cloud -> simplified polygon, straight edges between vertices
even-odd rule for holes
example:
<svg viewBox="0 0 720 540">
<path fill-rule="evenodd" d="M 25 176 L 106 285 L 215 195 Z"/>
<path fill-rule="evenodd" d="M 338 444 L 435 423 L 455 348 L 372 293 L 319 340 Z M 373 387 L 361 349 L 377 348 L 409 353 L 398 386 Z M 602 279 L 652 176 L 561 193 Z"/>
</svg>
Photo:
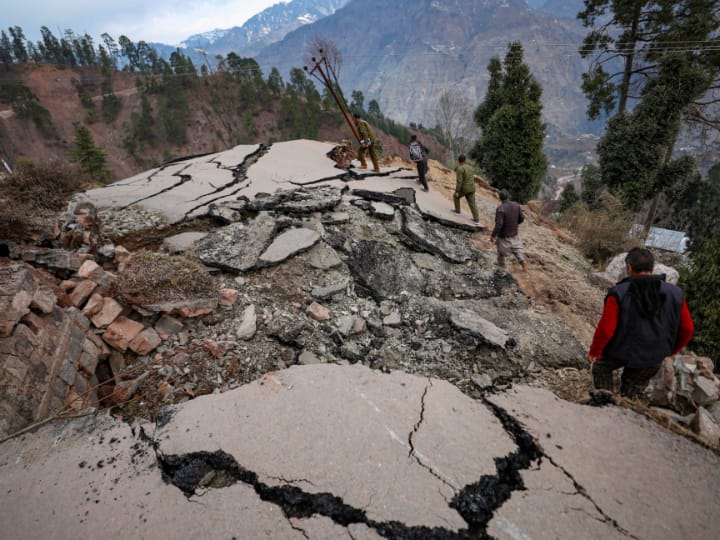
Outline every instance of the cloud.
<svg viewBox="0 0 720 540">
<path fill-rule="evenodd" d="M 158 42 L 176 44 L 191 35 L 216 29 L 242 25 L 247 19 L 279 0 L 118 0 L 113 1 L 97 0 L 74 0 L 70 2 L 59 2 L 55 0 L 25 0 L 12 2 L 3 7 L 3 19 L 8 26 L 15 25 L 22 27 L 27 38 L 35 41 L 40 38 L 40 28 L 45 25 L 56 35 L 60 35 L 67 28 L 78 34 L 87 33 L 97 39 L 105 31 L 116 39 L 124 34 L 134 41 Z"/>
</svg>

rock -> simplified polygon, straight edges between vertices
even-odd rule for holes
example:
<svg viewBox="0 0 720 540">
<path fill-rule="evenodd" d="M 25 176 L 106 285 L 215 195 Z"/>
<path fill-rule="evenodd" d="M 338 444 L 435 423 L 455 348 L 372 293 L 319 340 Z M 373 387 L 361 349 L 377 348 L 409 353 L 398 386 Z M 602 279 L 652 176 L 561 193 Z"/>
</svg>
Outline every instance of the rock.
<svg viewBox="0 0 720 540">
<path fill-rule="evenodd" d="M 714 379 L 710 379 L 701 375 L 696 377 L 693 382 L 694 384 L 694 389 L 692 395 L 694 402 L 700 405 L 705 405 L 711 402 L 717 401 L 720 397 L 720 390 Z"/>
<path fill-rule="evenodd" d="M 30 307 L 40 311 L 44 314 L 50 314 L 55 306 L 57 301 L 57 298 L 52 290 L 45 286 L 40 285 L 35 292 L 30 303 Z"/>
<path fill-rule="evenodd" d="M 421 295 L 425 284 L 425 279 L 410 257 L 404 252 L 387 243 L 371 240 L 361 240 L 354 246 L 347 263 L 357 283 L 368 290 L 377 301 L 398 296 L 402 291 L 406 291 L 412 295 Z"/>
<path fill-rule="evenodd" d="M 91 320 L 94 326 L 98 328 L 102 328 L 107 326 L 113 322 L 123 311 L 124 307 L 111 297 L 102 297 L 102 304 L 98 312 L 91 316 Z"/>
<path fill-rule="evenodd" d="M 97 288 L 97 284 L 93 281 L 89 280 L 83 280 L 70 292 L 69 299 L 73 306 L 80 307 L 85 303 L 92 293 Z"/>
<path fill-rule="evenodd" d="M 141 382 L 150 375 L 150 372 L 145 372 L 133 380 L 116 382 L 114 389 L 110 395 L 105 399 L 109 400 L 112 405 L 120 405 L 125 403 L 133 397 L 137 391 Z"/>
<path fill-rule="evenodd" d="M 400 313 L 396 310 L 391 313 L 382 319 L 383 325 L 392 327 L 396 327 L 402 325 L 402 321 Z"/>
<path fill-rule="evenodd" d="M 295 255 L 309 249 L 317 243 L 320 238 L 320 234 L 312 229 L 304 228 L 292 228 L 278 235 L 264 253 L 258 258 L 258 264 L 265 266 L 278 264 Z"/>
<path fill-rule="evenodd" d="M 235 201 L 227 201 L 217 204 L 214 203 L 209 206 L 208 211 L 208 215 L 225 223 L 225 224 L 229 224 L 242 221 L 246 215 L 249 205 L 249 201 L 245 198 Z"/>
<path fill-rule="evenodd" d="M 379 219 L 388 220 L 393 220 L 395 213 L 395 208 L 389 204 L 383 202 L 375 201 L 370 203 L 371 214 Z"/>
<path fill-rule="evenodd" d="M 708 404 L 704 407 L 708 412 L 712 416 L 716 423 L 720 424 L 720 400 L 712 403 Z"/>
<path fill-rule="evenodd" d="M 143 330 L 138 334 L 129 342 L 128 347 L 134 352 L 141 356 L 147 355 L 161 344 L 162 339 L 154 328 L 148 327 Z"/>
<path fill-rule="evenodd" d="M 651 404 L 660 405 L 668 405 L 674 403 L 677 390 L 677 385 L 675 377 L 675 371 L 672 357 L 667 357 L 664 360 L 660 370 L 650 381 L 645 391 L 645 395 Z"/>
<path fill-rule="evenodd" d="M 236 337 L 241 340 L 249 340 L 255 335 L 257 328 L 257 319 L 254 305 L 250 305 L 244 310 L 242 319 L 236 331 Z"/>
<path fill-rule="evenodd" d="M 714 379 L 714 365 L 712 359 L 707 357 L 696 357 L 696 366 L 698 371 L 701 375 L 710 379 Z"/>
<path fill-rule="evenodd" d="M 480 389 L 485 389 L 493 386 L 493 381 L 491 377 L 487 374 L 483 373 L 484 374 L 473 375 L 471 378 L 472 382 Z"/>
<path fill-rule="evenodd" d="M 694 417 L 691 422 L 691 426 L 692 430 L 708 442 L 709 444 L 716 445 L 720 444 L 720 426 L 715 421 L 712 415 L 703 407 L 699 407 Z"/>
<path fill-rule="evenodd" d="M 353 189 L 350 194 L 369 201 L 383 202 L 389 204 L 399 206 L 408 204 L 404 197 L 378 191 L 374 191 L 363 189 Z"/>
<path fill-rule="evenodd" d="M 336 283 L 323 287 L 319 287 L 315 288 L 311 291 L 311 295 L 315 298 L 322 300 L 329 298 L 339 293 L 346 291 L 348 283 L 344 281 L 342 282 Z"/>
<path fill-rule="evenodd" d="M 126 362 L 125 355 L 119 351 L 113 350 L 111 353 L 108 361 L 111 369 L 112 374 L 116 381 L 120 381 L 122 375 L 126 369 Z"/>
<path fill-rule="evenodd" d="M 402 223 L 403 241 L 416 250 L 428 252 L 455 263 L 463 263 L 475 258 L 475 254 L 471 248 L 463 239 L 446 228 L 437 224 L 424 221 L 418 211 L 410 207 L 401 207 Z"/>
<path fill-rule="evenodd" d="M 197 317 L 213 312 L 218 304 L 218 298 L 197 298 L 193 299 L 187 299 L 176 301 L 172 301 L 153 304 L 143 304 L 139 307 L 149 312 L 156 313 L 176 314 L 180 316 L 188 318 Z"/>
<path fill-rule="evenodd" d="M 491 345 L 504 349 L 508 343 L 509 337 L 506 332 L 492 323 L 479 316 L 476 312 L 460 307 L 452 306 L 448 308 L 448 313 L 450 321 L 458 330 L 465 331 Z"/>
<path fill-rule="evenodd" d="M 103 336 L 103 340 L 111 346 L 123 352 L 126 351 L 131 340 L 137 336 L 144 328 L 143 324 L 132 320 L 120 315 L 113 323 L 109 325 Z"/>
<path fill-rule="evenodd" d="M 334 212 L 330 213 L 324 213 L 322 217 L 321 222 L 325 225 L 338 225 L 346 223 L 350 220 L 350 215 L 346 212 Z"/>
<path fill-rule="evenodd" d="M 101 279 L 104 272 L 103 268 L 94 261 L 92 260 L 86 260 L 79 268 L 77 273 L 80 278 L 85 279 L 91 280 L 96 282 Z"/>
<path fill-rule="evenodd" d="M 253 200 L 249 206 L 256 211 L 274 211 L 294 215 L 301 215 L 332 210 L 341 202 L 342 196 L 340 188 L 333 186 L 315 186 L 280 192 L 265 198 Z"/>
<path fill-rule="evenodd" d="M 250 220 L 246 223 L 235 223 L 212 231 L 204 238 L 198 241 L 195 246 L 198 255 L 204 264 L 231 272 L 245 272 L 256 267 L 259 258 L 271 243 L 276 229 L 276 223 L 274 219 L 263 211 L 254 219 Z"/>
<path fill-rule="evenodd" d="M 298 363 L 302 365 L 307 365 L 324 363 L 312 352 L 307 350 L 303 350 L 298 358 Z"/>
<path fill-rule="evenodd" d="M 220 297 L 219 304 L 222 306 L 231 306 L 235 304 L 238 298 L 239 292 L 235 289 L 227 288 L 223 288 L 219 290 Z"/>
<path fill-rule="evenodd" d="M 367 324 L 364 318 L 356 316 L 354 320 L 353 326 L 351 331 L 351 335 L 361 334 L 367 330 Z"/>
<path fill-rule="evenodd" d="M 337 320 L 336 324 L 339 332 L 344 336 L 347 337 L 352 333 L 353 326 L 355 321 L 355 316 L 351 315 L 345 315 Z"/>
<path fill-rule="evenodd" d="M 159 318 L 154 327 L 162 339 L 167 339 L 171 336 L 177 334 L 184 326 L 182 322 L 177 319 L 166 314 L 164 314 Z"/>
<path fill-rule="evenodd" d="M 320 241 L 317 245 L 310 250 L 308 260 L 309 264 L 314 268 L 322 270 L 327 270 L 339 266 L 342 262 L 336 251 L 325 243 Z"/>
<path fill-rule="evenodd" d="M 608 279 L 612 281 L 612 285 L 627 277 L 625 259 L 627 255 L 627 251 L 615 256 L 607 266 L 604 273 L 606 274 Z M 677 284 L 679 279 L 679 272 L 673 268 L 656 262 L 653 270 L 653 274 L 660 275 L 665 274 L 667 283 Z"/>
<path fill-rule="evenodd" d="M 83 315 L 87 317 L 91 317 L 96 314 L 102 309 L 103 305 L 103 297 L 99 294 L 95 293 L 91 295 L 82 311 Z"/>
<path fill-rule="evenodd" d="M 329 320 L 330 313 L 328 308 L 316 302 L 312 302 L 308 307 L 306 311 L 307 314 L 314 319 L 321 322 Z"/>
</svg>

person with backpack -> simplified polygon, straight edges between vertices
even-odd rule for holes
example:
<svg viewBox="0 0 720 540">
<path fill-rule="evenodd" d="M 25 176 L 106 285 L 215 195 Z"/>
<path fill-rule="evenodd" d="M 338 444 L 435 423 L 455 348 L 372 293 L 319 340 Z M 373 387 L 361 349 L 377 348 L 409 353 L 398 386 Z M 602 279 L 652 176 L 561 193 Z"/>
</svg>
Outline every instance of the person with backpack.
<svg viewBox="0 0 720 540">
<path fill-rule="evenodd" d="M 418 174 L 418 181 L 423 185 L 423 191 L 427 191 L 429 190 L 426 178 L 427 168 L 428 168 L 427 161 L 427 151 L 417 139 L 417 135 L 413 134 L 411 137 L 411 141 L 409 145 L 409 155 L 412 162 L 416 163 Z"/>
</svg>

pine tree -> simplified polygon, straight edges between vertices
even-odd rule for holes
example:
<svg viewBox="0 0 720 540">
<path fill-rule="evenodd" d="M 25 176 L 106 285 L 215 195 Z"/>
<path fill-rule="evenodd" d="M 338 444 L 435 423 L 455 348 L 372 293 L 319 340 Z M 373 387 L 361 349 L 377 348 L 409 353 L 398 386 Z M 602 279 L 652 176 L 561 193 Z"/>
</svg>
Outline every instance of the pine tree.
<svg viewBox="0 0 720 540">
<path fill-rule="evenodd" d="M 564 212 L 581 199 L 576 192 L 574 184 L 570 183 L 564 188 L 561 197 L 560 212 Z"/>
<path fill-rule="evenodd" d="M 499 58 L 490 62 L 492 89 L 477 109 L 475 116 L 483 130 L 480 140 L 475 145 L 470 154 L 484 170 L 492 185 L 509 190 L 515 200 L 524 203 L 536 195 L 547 168 L 547 159 L 542 150 L 545 136 L 545 126 L 541 120 L 542 104 L 541 99 L 542 89 L 524 62 L 522 44 L 513 41 L 508 47 L 502 70 L 498 70 Z"/>
<path fill-rule="evenodd" d="M 76 162 L 81 170 L 89 174 L 93 179 L 102 182 L 109 180 L 110 174 L 106 165 L 106 157 L 104 151 L 95 145 L 92 135 L 87 127 L 77 124 L 75 130 L 75 137 L 74 144 L 70 152 L 71 159 Z"/>
</svg>

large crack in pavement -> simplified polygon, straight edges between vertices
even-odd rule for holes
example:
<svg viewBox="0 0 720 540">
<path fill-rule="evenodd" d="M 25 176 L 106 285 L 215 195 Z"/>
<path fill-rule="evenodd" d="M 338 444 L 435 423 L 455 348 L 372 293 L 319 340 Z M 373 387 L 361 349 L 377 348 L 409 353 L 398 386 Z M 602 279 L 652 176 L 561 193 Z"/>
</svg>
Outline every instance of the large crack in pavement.
<svg viewBox="0 0 720 540">
<path fill-rule="evenodd" d="M 495 458 L 497 474 L 481 476 L 480 480 L 459 490 L 448 505 L 457 511 L 468 524 L 468 528 L 455 531 L 444 527 L 410 526 L 398 521 L 377 521 L 368 517 L 365 510 L 348 505 L 339 497 L 329 492 L 309 493 L 294 485 L 271 486 L 260 480 L 257 474 L 242 467 L 233 456 L 221 450 L 212 452 L 202 451 L 178 455 L 163 454 L 156 443 L 152 443 L 165 481 L 177 487 L 189 498 L 196 494 L 197 488 L 223 488 L 240 481 L 252 487 L 260 499 L 279 506 L 287 518 L 309 518 L 316 515 L 327 517 L 337 524 L 346 527 L 352 524 L 364 524 L 385 538 L 404 540 L 426 539 L 435 540 L 474 539 L 489 539 L 487 527 L 494 514 L 510 497 L 513 492 L 525 489 L 520 472 L 541 459 L 542 452 L 530 434 L 502 408 L 483 399 L 484 404 L 491 410 L 519 448 L 507 456 Z M 430 385 L 423 392 L 420 419 L 413 429 L 414 435 L 424 419 L 424 401 Z M 411 455 L 416 452 L 410 434 L 409 439 Z"/>
</svg>

